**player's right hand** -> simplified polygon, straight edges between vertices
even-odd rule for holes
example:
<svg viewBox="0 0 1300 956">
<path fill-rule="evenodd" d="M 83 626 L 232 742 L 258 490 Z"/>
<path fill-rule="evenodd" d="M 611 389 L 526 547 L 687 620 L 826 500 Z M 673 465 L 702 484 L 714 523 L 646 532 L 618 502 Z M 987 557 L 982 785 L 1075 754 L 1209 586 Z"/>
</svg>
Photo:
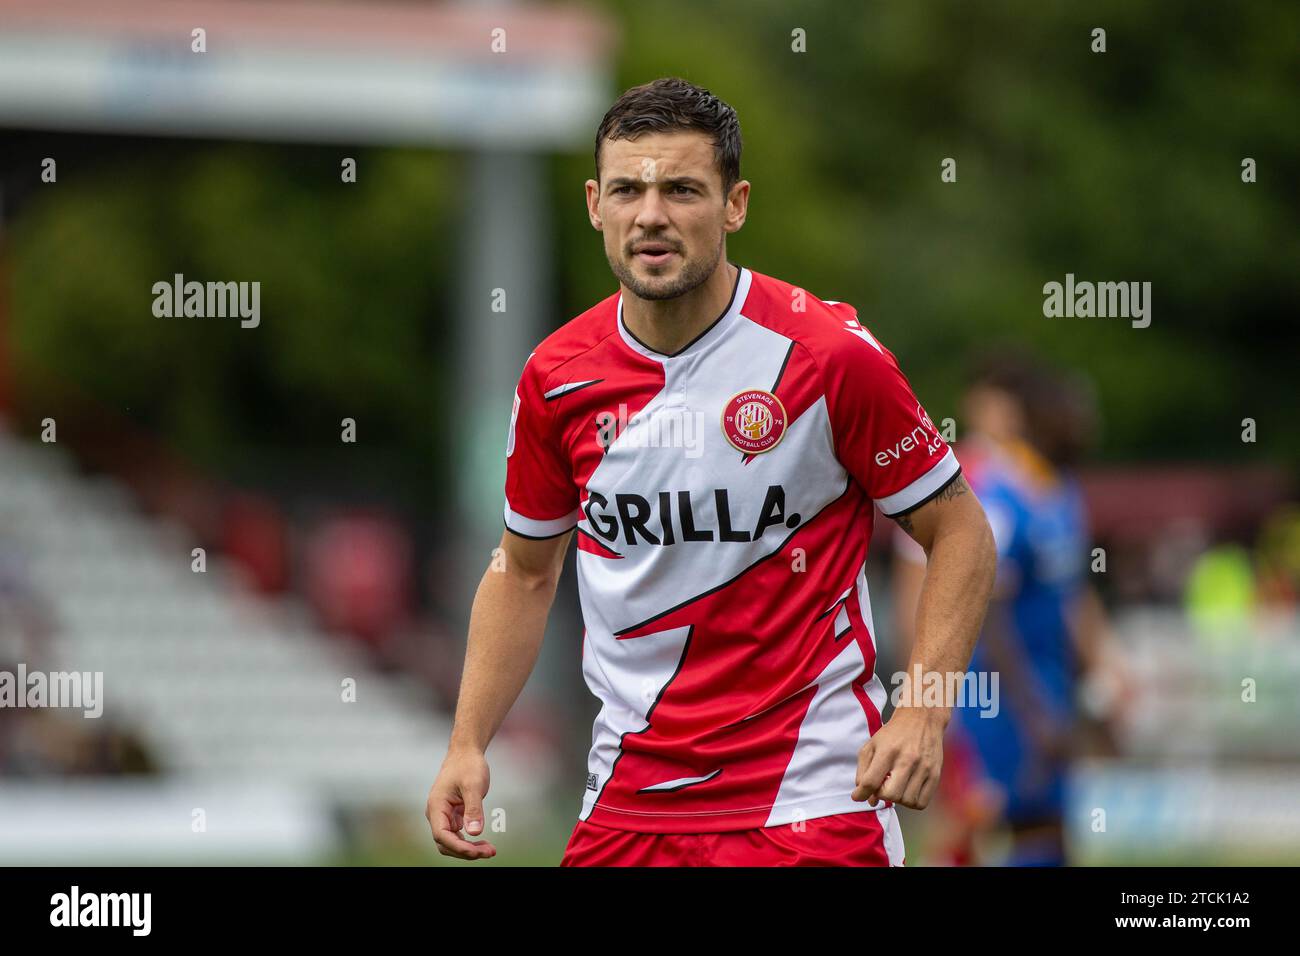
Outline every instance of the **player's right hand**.
<svg viewBox="0 0 1300 956">
<path fill-rule="evenodd" d="M 489 858 L 496 855 L 496 848 L 487 840 L 469 840 L 461 836 L 462 829 L 471 836 L 483 833 L 485 826 L 483 799 L 489 788 L 489 768 L 484 754 L 474 750 L 450 750 L 429 793 L 425 813 L 440 854 L 466 860 Z"/>
</svg>

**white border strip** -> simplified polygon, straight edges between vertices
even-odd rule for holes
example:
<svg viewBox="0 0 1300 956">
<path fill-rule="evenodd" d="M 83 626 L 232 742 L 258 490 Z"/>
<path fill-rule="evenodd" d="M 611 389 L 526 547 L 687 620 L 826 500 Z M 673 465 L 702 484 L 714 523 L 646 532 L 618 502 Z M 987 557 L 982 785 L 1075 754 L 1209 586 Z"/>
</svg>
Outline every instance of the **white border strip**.
<svg viewBox="0 0 1300 956">
<path fill-rule="evenodd" d="M 944 457 L 928 471 L 905 488 L 895 493 L 876 500 L 876 504 L 887 517 L 892 517 L 910 508 L 923 501 L 940 488 L 957 473 L 960 467 L 953 451 L 950 447 Z"/>
<path fill-rule="evenodd" d="M 507 529 L 522 535 L 535 538 L 552 537 L 569 530 L 577 525 L 581 517 L 581 509 L 575 509 L 571 514 L 558 518 L 545 520 L 531 519 L 512 510 L 507 500 L 504 507 L 504 519 Z"/>
</svg>

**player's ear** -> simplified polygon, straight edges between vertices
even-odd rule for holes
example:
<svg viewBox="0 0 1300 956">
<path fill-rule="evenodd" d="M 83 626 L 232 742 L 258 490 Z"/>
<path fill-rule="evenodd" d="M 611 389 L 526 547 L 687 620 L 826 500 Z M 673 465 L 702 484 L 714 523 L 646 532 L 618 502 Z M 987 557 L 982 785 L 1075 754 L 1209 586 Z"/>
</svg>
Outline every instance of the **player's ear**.
<svg viewBox="0 0 1300 956">
<path fill-rule="evenodd" d="M 600 185 L 598 181 L 590 179 L 585 182 L 586 197 L 589 219 L 594 229 L 601 232 L 603 224 L 599 212 L 599 197 Z"/>
<path fill-rule="evenodd" d="M 732 187 L 727 200 L 727 217 L 724 229 L 728 232 L 737 232 L 744 225 L 747 215 L 747 208 L 750 186 L 749 180 L 740 180 Z"/>
</svg>

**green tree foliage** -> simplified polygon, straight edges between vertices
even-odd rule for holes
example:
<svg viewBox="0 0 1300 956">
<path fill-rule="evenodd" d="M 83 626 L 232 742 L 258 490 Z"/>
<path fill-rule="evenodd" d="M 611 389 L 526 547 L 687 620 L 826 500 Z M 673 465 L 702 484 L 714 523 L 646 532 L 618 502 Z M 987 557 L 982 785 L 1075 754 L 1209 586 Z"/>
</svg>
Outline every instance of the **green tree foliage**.
<svg viewBox="0 0 1300 956">
<path fill-rule="evenodd" d="M 728 242 L 732 260 L 858 307 L 861 318 L 896 354 L 935 418 L 954 414 L 962 375 L 975 354 L 1016 342 L 1093 376 L 1103 405 L 1106 458 L 1300 459 L 1294 367 L 1300 344 L 1295 319 L 1300 294 L 1295 54 L 1300 12 L 1294 4 L 879 2 L 736 3 L 608 1 L 621 33 L 614 90 L 675 73 L 711 89 L 739 109 L 745 144 L 742 175 L 753 183 L 748 224 Z M 357 417 L 399 463 L 430 464 L 449 439 L 447 372 L 461 200 L 454 157 L 414 150 L 365 150 L 357 185 L 339 184 L 339 149 L 151 142 L 61 176 L 57 188 L 37 189 L 12 229 L 15 360 L 29 394 L 55 373 L 144 422 L 203 463 L 230 470 L 260 454 L 270 471 L 303 458 L 345 416 Z M 591 142 L 550 162 L 561 295 L 551 324 L 557 326 L 617 289 L 585 210 L 582 183 L 592 175 Z M 255 331 L 226 320 L 163 321 L 151 315 L 151 285 L 178 272 L 192 279 L 261 280 L 263 320 Z M 1136 330 L 1124 319 L 1044 318 L 1043 285 L 1070 273 L 1082 280 L 1151 282 L 1152 325 Z M 1243 417 L 1259 420 L 1258 445 L 1238 440 Z M 1258 183 L 1241 182 L 1242 158 L 1257 160 Z M 1107 52 L 1091 52 L 1091 30 L 1107 30 Z M 956 159 L 957 182 L 942 183 L 940 163 Z M 792 51 L 794 30 L 804 30 L 807 52 Z"/>
<path fill-rule="evenodd" d="M 444 306 L 454 275 L 456 197 L 452 158 L 420 151 L 345 151 L 361 162 L 356 184 L 340 183 L 340 150 L 214 144 L 155 146 L 129 151 L 80 175 L 64 169 L 58 186 L 36 191 L 13 231 L 15 359 L 29 406 L 39 406 L 42 388 L 68 383 L 146 426 L 204 465 L 231 470 L 252 454 L 274 469 L 338 442 L 339 422 L 346 415 L 363 422 L 371 445 L 430 461 L 441 431 L 433 411 L 445 398 L 446 339 L 452 326 Z M 247 330 L 230 318 L 156 318 L 152 285 L 177 273 L 192 281 L 260 281 L 261 324 Z"/>
<path fill-rule="evenodd" d="M 1300 34 L 1300 9 L 1293 4 L 1105 3 L 1084 5 L 995 2 L 636 3 L 610 2 L 624 27 L 619 89 L 673 73 L 711 89 L 738 109 L 746 142 L 741 174 L 752 182 L 750 220 L 728 243 L 732 259 L 858 307 L 861 318 L 897 355 L 933 413 L 951 414 L 972 355 L 1013 342 L 1092 376 L 1102 401 L 1105 458 L 1300 459 L 1300 412 L 1291 373 L 1300 350 L 1295 318 L 1300 296 L 1300 232 L 1296 197 L 1300 128 L 1290 119 L 1297 90 L 1295 37 Z M 1122 319 L 1048 319 L 1042 314 L 1043 286 L 1068 274 L 1091 281 L 1151 281 L 1154 317 L 1149 328 L 1135 329 Z M 571 310 L 612 290 L 594 253 L 570 260 Z M 594 242 L 573 181 L 591 174 L 586 157 L 565 166 L 563 206 L 575 245 Z M 1240 420 L 1248 415 L 1260 421 L 1259 445 L 1239 442 Z M 1241 160 L 1249 155 L 1259 163 L 1258 183 L 1242 183 Z M 942 183 L 939 164 L 949 156 L 957 161 L 957 182 Z M 1091 52 L 1092 29 L 1107 30 L 1107 52 Z M 806 53 L 791 51 L 795 29 L 804 30 Z"/>
</svg>

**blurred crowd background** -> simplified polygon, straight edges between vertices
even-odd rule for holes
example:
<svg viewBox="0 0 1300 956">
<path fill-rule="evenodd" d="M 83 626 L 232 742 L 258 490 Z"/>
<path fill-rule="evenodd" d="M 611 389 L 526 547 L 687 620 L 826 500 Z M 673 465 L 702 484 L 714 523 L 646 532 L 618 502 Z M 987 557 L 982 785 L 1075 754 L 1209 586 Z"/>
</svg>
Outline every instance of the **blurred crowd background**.
<svg viewBox="0 0 1300 956">
<path fill-rule="evenodd" d="M 1295 380 L 1300 300 L 1296 41 L 1300 9 L 1288 4 L 752 3 L 346 3 L 129 0 L 110 16 L 83 0 L 0 0 L 0 666 L 105 672 L 105 717 L 0 708 L 0 862 L 423 862 L 437 859 L 422 816 L 454 708 L 472 592 L 500 537 L 505 438 L 514 381 L 537 340 L 618 288 L 583 206 L 597 122 L 622 89 L 665 75 L 685 76 L 738 109 L 750 220 L 728 243 L 730 260 L 857 307 L 863 322 L 896 356 L 936 423 L 951 417 L 964 461 L 965 399 L 980 362 L 1006 354 L 1086 393 L 1094 425 L 1086 451 L 1068 465 L 1086 511 L 1086 550 L 1104 549 L 1104 569 L 1087 572 L 1126 691 L 1122 707 L 1072 700 L 1090 719 L 1071 739 L 1063 821 L 1069 863 L 1300 862 L 1300 413 Z M 570 557 L 537 671 L 490 751 L 501 863 L 557 863 L 579 807 L 595 701 L 580 683 L 581 624 Z M 909 864 L 1008 861 L 1012 841 L 994 810 L 968 824 L 968 856 L 950 854 L 955 801 L 903 817 Z M 1151 322 L 1043 316 L 1043 285 L 1065 279 L 1151 282 Z M 261 282 L 261 322 L 154 315 L 154 283 L 185 280 Z M 871 580 L 883 677 L 905 664 L 898 553 L 879 517 Z"/>
</svg>

